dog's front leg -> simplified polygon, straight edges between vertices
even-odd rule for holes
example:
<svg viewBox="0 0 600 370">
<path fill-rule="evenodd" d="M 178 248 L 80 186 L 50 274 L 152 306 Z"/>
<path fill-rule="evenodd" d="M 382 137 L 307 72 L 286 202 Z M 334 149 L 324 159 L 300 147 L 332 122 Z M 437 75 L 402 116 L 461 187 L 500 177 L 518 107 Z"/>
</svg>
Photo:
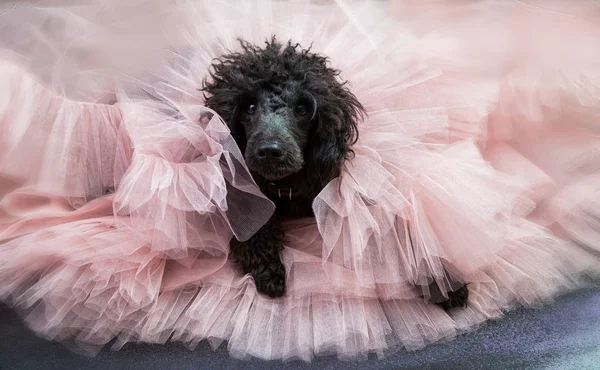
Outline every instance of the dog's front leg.
<svg viewBox="0 0 600 370">
<path fill-rule="evenodd" d="M 284 233 L 283 225 L 272 218 L 268 223 L 263 226 L 259 231 L 248 240 L 243 242 L 233 239 L 230 244 L 230 251 L 231 255 L 236 262 L 242 269 L 245 274 L 251 274 L 254 279 L 258 291 L 272 297 L 280 297 L 284 295 L 286 291 L 286 274 L 285 267 L 281 261 L 280 253 L 283 249 Z"/>
</svg>

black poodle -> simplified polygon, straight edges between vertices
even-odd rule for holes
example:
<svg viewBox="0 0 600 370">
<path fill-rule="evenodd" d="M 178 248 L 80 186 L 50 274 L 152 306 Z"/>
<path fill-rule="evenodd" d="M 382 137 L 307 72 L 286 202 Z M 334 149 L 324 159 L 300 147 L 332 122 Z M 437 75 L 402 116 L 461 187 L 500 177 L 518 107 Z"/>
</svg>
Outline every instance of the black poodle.
<svg viewBox="0 0 600 370">
<path fill-rule="evenodd" d="M 207 106 L 216 112 L 227 122 L 253 176 L 263 193 L 275 203 L 276 211 L 271 220 L 246 242 L 233 240 L 230 245 L 232 256 L 245 272 L 252 274 L 258 290 L 274 298 L 285 294 L 286 273 L 280 257 L 285 233 L 281 222 L 287 219 L 313 216 L 312 201 L 330 181 L 339 176 L 342 162 L 351 158 L 353 145 L 358 138 L 357 123 L 365 113 L 363 106 L 338 77 L 339 71 L 329 67 L 327 58 L 289 42 L 284 46 L 273 38 L 262 48 L 240 40 L 242 51 L 229 54 L 215 60 L 209 78 L 204 81 L 203 89 Z M 445 307 L 462 306 L 467 302 L 466 286 L 450 294 L 450 299 L 436 302 Z"/>
</svg>

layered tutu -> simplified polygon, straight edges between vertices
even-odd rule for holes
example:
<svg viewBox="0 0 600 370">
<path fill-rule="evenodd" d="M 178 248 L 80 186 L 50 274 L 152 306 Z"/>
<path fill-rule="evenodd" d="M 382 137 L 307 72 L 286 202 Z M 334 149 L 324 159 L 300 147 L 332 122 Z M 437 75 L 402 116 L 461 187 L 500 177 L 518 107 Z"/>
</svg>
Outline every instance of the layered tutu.
<svg viewBox="0 0 600 370">
<path fill-rule="evenodd" d="M 147 0 L 123 6 L 114 1 L 100 5 L 50 1 L 43 6 L 10 6 L 0 17 L 0 299 L 19 310 L 30 327 L 40 335 L 93 355 L 111 341 L 116 349 L 128 342 L 181 341 L 192 348 L 205 339 L 216 347 L 225 342 L 232 356 L 308 360 L 316 355 L 335 354 L 341 358 L 385 354 L 401 347 L 412 349 L 468 331 L 518 305 L 538 306 L 558 294 L 598 280 L 600 268 L 600 52 L 594 48 L 600 34 L 600 7 L 589 1 L 577 4 L 476 1 L 463 2 L 279 1 L 159 2 Z M 259 191 L 224 121 L 204 106 L 200 88 L 213 59 L 237 48 L 238 36 L 260 45 L 274 34 L 281 42 L 290 39 L 329 57 L 366 109 L 354 155 L 313 201 L 314 218 L 289 221 L 282 258 L 287 271 L 287 294 L 275 300 L 257 293 L 252 277 L 242 274 L 229 257 L 229 240 L 247 240 L 271 218 L 275 206 Z M 440 293 L 429 290 L 435 280 L 442 293 L 469 284 L 468 306 L 447 311 L 428 302 Z M 561 23 L 560 33 L 550 28 Z"/>
</svg>

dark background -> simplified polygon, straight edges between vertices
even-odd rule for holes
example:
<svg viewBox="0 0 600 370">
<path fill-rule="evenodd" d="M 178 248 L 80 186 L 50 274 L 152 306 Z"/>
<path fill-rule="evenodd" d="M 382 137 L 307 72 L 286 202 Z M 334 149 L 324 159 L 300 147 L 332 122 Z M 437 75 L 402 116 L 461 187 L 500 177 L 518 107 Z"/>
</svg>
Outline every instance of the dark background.
<svg viewBox="0 0 600 370">
<path fill-rule="evenodd" d="M 59 344 L 42 340 L 25 328 L 20 318 L 5 306 L 0 306 L 0 370 L 25 369 L 56 370 L 89 369 L 141 370 L 230 369 L 375 369 L 554 369 L 600 370 L 600 288 L 584 290 L 559 298 L 554 302 L 538 309 L 523 309 L 510 312 L 503 319 L 489 323 L 476 331 L 459 337 L 449 342 L 429 346 L 423 350 L 411 352 L 401 351 L 382 359 L 374 357 L 360 361 L 340 361 L 333 357 L 317 358 L 310 363 L 250 360 L 242 361 L 231 359 L 223 345 L 215 352 L 205 343 L 193 352 L 175 343 L 164 345 L 129 345 L 117 352 L 106 349 L 94 358 L 84 357 L 68 351 Z"/>
</svg>

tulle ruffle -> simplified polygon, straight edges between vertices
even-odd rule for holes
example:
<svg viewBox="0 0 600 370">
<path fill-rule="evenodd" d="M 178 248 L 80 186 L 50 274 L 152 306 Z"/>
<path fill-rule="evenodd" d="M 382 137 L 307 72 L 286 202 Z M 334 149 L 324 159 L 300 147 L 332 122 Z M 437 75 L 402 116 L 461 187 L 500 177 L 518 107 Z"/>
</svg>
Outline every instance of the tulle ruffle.
<svg viewBox="0 0 600 370">
<path fill-rule="evenodd" d="M 334 280 L 328 272 L 341 267 L 322 262 L 318 245 L 318 230 L 313 220 L 297 221 L 290 227 L 294 247 L 288 246 L 283 254 L 291 282 L 289 296 L 284 299 L 269 299 L 257 293 L 250 276 L 243 276 L 230 264 L 218 259 L 198 258 L 190 265 L 165 260 L 124 232 L 115 228 L 114 220 L 109 217 L 58 226 L 4 244 L 0 250 L 0 271 L 13 277 L 13 284 L 1 287 L 0 298 L 15 302 L 25 313 L 28 324 L 46 338 L 77 343 L 79 349 L 92 354 L 116 337 L 115 350 L 130 341 L 161 343 L 171 340 L 181 341 L 192 348 L 205 338 L 216 348 L 225 341 L 231 354 L 241 358 L 254 357 L 310 360 L 314 355 L 337 354 L 340 358 L 362 356 L 373 352 L 382 355 L 401 346 L 416 350 L 433 341 L 452 337 L 489 319 L 501 316 L 503 311 L 517 304 L 537 306 L 558 293 L 585 285 L 578 277 L 581 272 L 597 273 L 597 262 L 575 245 L 568 245 L 533 224 L 519 229 L 507 247 L 485 266 L 468 277 L 471 297 L 467 308 L 448 313 L 436 306 L 426 303 L 410 285 L 383 299 L 379 290 L 364 287 L 362 279 L 350 270 L 339 271 Z M 27 260 L 28 268 L 14 263 Z M 45 253 L 39 253 L 39 246 L 44 246 Z M 545 261 L 543 270 L 539 268 L 540 261 Z M 61 242 L 61 249 L 52 246 Z"/>
<path fill-rule="evenodd" d="M 122 112 L 116 106 L 72 101 L 61 97 L 44 87 L 33 78 L 14 65 L 0 59 L 1 88 L 0 115 L 0 173 L 17 181 L 23 186 L 34 186 L 41 190 L 73 199 L 80 199 L 79 204 L 96 198 L 115 188 L 117 179 L 128 167 L 131 155 L 129 138 L 124 133 Z"/>
<path fill-rule="evenodd" d="M 45 338 L 63 341 L 92 354 L 115 339 L 114 348 L 136 341 L 160 343 L 175 339 L 191 347 L 206 339 L 215 347 L 225 342 L 234 357 L 309 360 L 317 355 L 335 354 L 341 358 L 383 354 L 400 347 L 415 349 L 471 329 L 517 305 L 536 306 L 565 291 L 585 285 L 584 277 L 599 277 L 599 215 L 597 110 L 598 106 L 595 41 L 598 8 L 555 4 L 477 2 L 379 3 L 367 1 L 317 4 L 307 1 L 221 1 L 216 4 L 187 0 L 167 10 L 155 2 L 133 3 L 120 14 L 114 4 L 80 6 L 22 7 L 0 19 L 0 34 L 25 26 L 26 42 L 1 41 L 4 79 L 0 112 L 0 298 L 21 310 L 28 324 Z M 314 201 L 315 218 L 288 222 L 283 258 L 287 274 L 287 295 L 273 300 L 257 293 L 252 277 L 243 275 L 227 257 L 230 238 L 247 239 L 270 218 L 274 205 L 259 192 L 223 120 L 203 106 L 199 87 L 213 58 L 237 47 L 237 36 L 260 44 L 274 32 L 284 43 L 288 37 L 330 57 L 368 111 L 352 159 Z M 434 280 L 443 292 L 469 284 L 468 307 L 445 311 L 430 302 Z M 538 31 L 557 21 L 574 41 L 562 56 Z M 41 67 L 32 61 L 68 50 L 69 40 L 96 56 L 120 55 L 115 64 L 74 53 Z M 50 19 L 48 38 L 35 35 L 38 28 L 25 20 Z M 143 42 L 138 56 L 122 49 L 136 36 Z M 138 8 L 137 22 L 123 21 Z M 119 41 L 119 32 L 132 36 Z M 158 36 L 155 48 L 149 41 Z"/>
<path fill-rule="evenodd" d="M 143 71 L 135 71 L 121 83 L 118 90 L 119 104 L 123 112 L 125 125 L 133 143 L 134 151 L 133 159 L 115 194 L 115 215 L 128 216 L 128 226 L 141 237 L 151 241 L 153 250 L 165 251 L 173 257 L 184 257 L 194 249 L 208 251 L 213 249 L 225 254 L 232 235 L 241 241 L 249 238 L 273 215 L 274 205 L 260 191 L 251 176 L 240 152 L 226 125 L 218 115 L 201 105 L 200 80 L 192 72 L 193 59 L 169 52 L 163 54 L 163 62 L 173 67 L 162 74 L 150 73 L 151 69 Z"/>
</svg>

